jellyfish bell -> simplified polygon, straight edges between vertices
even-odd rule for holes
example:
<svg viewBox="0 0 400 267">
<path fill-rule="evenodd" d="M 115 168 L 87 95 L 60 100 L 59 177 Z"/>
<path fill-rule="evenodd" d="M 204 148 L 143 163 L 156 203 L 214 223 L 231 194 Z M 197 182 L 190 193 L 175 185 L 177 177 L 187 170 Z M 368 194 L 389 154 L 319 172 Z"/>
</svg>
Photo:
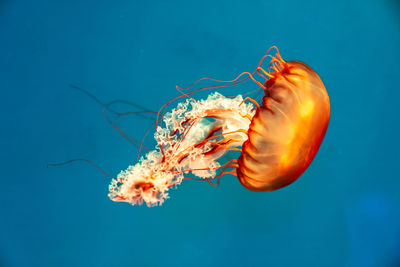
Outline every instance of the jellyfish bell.
<svg viewBox="0 0 400 267">
<path fill-rule="evenodd" d="M 292 183 L 306 170 L 318 151 L 328 126 L 330 115 L 330 106 L 328 94 L 319 76 L 307 65 L 298 61 L 285 62 L 278 52 L 271 57 L 270 66 L 267 71 L 260 67 L 268 52 L 263 58 L 253 73 L 245 72 L 226 84 L 232 85 L 246 80 L 239 78 L 245 76 L 250 78 L 262 88 L 264 93 L 261 103 L 248 97 L 244 98 L 240 95 L 233 97 L 226 97 L 216 92 L 209 95 L 207 99 L 197 100 L 191 97 L 191 93 L 182 93 L 187 99 L 169 112 L 162 115 L 154 136 L 157 143 L 156 148 L 148 153 L 135 164 L 129 167 L 113 179 L 109 187 L 109 196 L 113 201 L 126 202 L 135 205 L 144 203 L 149 206 L 161 205 L 169 196 L 168 192 L 171 187 L 176 187 L 184 180 L 193 180 L 206 181 L 212 185 L 218 185 L 220 177 L 225 174 L 235 175 L 244 187 L 253 191 L 270 191 L 279 189 Z M 240 151 L 240 157 L 221 164 L 219 159 L 230 151 Z M 257 73 L 266 80 L 263 83 L 254 78 Z"/>
<path fill-rule="evenodd" d="M 239 167 L 237 171 L 237 175 L 242 185 L 253 191 L 272 191 L 287 186 L 296 180 L 308 167 L 314 158 L 322 142 L 328 126 L 330 115 L 330 104 L 328 94 L 318 74 L 305 64 L 296 60 L 290 62 L 281 62 L 281 67 L 275 72 L 271 73 L 272 77 L 265 82 L 265 94 L 260 107 L 257 111 L 249 128 L 248 133 L 249 138 L 242 146 L 243 151 L 239 159 Z"/>
</svg>

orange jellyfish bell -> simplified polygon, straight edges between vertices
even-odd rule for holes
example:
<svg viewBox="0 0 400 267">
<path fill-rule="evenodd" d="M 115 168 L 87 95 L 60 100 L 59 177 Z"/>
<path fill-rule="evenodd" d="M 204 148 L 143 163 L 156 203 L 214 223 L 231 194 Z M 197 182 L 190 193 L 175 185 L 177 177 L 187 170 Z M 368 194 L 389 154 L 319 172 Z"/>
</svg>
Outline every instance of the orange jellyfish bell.
<svg viewBox="0 0 400 267">
<path fill-rule="evenodd" d="M 308 167 L 318 151 L 327 129 L 330 117 L 330 104 L 328 95 L 323 83 L 317 73 L 304 63 L 297 61 L 286 62 L 278 55 L 275 66 L 275 71 L 267 74 L 270 78 L 264 83 L 265 93 L 262 101 L 262 105 L 258 107 L 248 130 L 248 140 L 243 143 L 241 156 L 238 161 L 237 175 L 242 185 L 253 191 L 272 191 L 288 185 L 295 181 Z"/>
</svg>

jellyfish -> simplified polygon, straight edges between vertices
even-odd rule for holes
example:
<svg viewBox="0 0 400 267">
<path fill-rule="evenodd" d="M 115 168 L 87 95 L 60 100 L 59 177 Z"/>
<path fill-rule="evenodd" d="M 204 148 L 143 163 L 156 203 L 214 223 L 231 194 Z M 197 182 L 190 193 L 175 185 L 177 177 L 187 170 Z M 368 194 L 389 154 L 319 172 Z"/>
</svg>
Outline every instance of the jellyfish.
<svg viewBox="0 0 400 267">
<path fill-rule="evenodd" d="M 133 205 L 145 204 L 150 207 L 160 205 L 169 197 L 169 189 L 175 188 L 185 180 L 205 181 L 214 186 L 218 185 L 222 175 L 234 175 L 247 190 L 259 192 L 272 191 L 285 187 L 297 180 L 308 167 L 314 158 L 321 144 L 327 129 L 330 117 L 330 104 L 328 95 L 323 83 L 317 73 L 304 63 L 297 61 L 284 61 L 276 47 L 272 47 L 268 50 L 252 73 L 244 72 L 232 81 L 223 81 L 228 85 L 237 84 L 250 79 L 258 85 L 263 93 L 261 101 L 240 95 L 228 97 L 214 91 L 205 99 L 198 100 L 192 97 L 194 91 L 186 93 L 183 88 L 177 87 L 183 94 L 175 99 L 187 98 L 169 112 L 165 112 L 167 104 L 163 106 L 158 113 L 154 135 L 157 145 L 133 165 L 122 171 L 110 183 L 108 196 L 112 201 L 127 202 Z M 223 163 L 219 160 L 230 151 L 235 151 L 240 155 Z M 263 68 L 262 64 L 267 57 L 270 61 L 268 69 Z M 276 50 L 275 55 L 270 55 L 271 48 Z"/>
</svg>

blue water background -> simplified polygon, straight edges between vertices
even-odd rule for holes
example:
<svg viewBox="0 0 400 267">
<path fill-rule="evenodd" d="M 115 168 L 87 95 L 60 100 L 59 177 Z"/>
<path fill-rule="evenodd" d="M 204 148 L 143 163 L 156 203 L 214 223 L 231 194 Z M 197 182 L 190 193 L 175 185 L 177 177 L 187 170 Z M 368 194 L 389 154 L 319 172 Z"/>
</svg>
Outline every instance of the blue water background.
<svg viewBox="0 0 400 267">
<path fill-rule="evenodd" d="M 22 1 L 2 0 L 0 4 L 0 69 L 1 109 L 0 266 L 400 266 L 400 226 L 399 125 L 400 17 L 398 1 L 127 1 Z M 329 93 L 332 111 L 330 125 L 320 150 L 310 167 L 298 181 L 286 188 L 274 192 L 257 193 L 246 190 L 233 176 L 225 176 L 217 189 L 205 183 L 188 181 L 171 192 L 171 198 L 160 207 L 150 208 L 111 202 L 107 196 L 109 178 L 83 161 L 48 169 L 45 164 L 77 158 L 88 158 L 113 175 L 136 161 L 137 149 L 114 130 L 101 115 L 101 105 L 83 93 L 68 86 L 74 84 L 91 92 L 103 102 L 121 98 L 154 110 L 178 94 L 174 85 L 186 86 L 200 77 L 208 76 L 230 80 L 243 71 L 251 71 L 271 45 L 278 45 L 285 60 L 303 60 L 319 73 Z M 130 136 L 140 139 L 152 122 L 136 115 L 122 119 L 120 126 Z M 132 106 L 116 105 L 119 111 L 131 111 Z M 248 88 L 243 86 L 231 92 L 248 92 Z"/>
</svg>

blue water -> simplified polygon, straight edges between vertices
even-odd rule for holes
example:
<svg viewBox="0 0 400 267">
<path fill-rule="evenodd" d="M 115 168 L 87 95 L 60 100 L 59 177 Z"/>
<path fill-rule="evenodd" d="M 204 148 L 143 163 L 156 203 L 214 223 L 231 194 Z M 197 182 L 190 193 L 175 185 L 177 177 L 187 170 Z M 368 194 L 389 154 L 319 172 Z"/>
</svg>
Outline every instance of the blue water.
<svg viewBox="0 0 400 267">
<path fill-rule="evenodd" d="M 0 65 L 1 111 L 0 266 L 400 266 L 400 215 L 399 138 L 400 4 L 395 1 L 195 1 L 22 1 L 2 0 L 0 4 Z M 77 158 L 88 158 L 113 175 L 136 161 L 137 149 L 114 130 L 101 115 L 101 105 L 84 93 L 67 85 L 72 84 L 82 87 L 104 102 L 121 98 L 154 110 L 178 94 L 174 85 L 186 86 L 200 77 L 209 76 L 221 79 L 231 79 L 241 72 L 252 70 L 271 45 L 277 45 L 286 60 L 302 60 L 316 70 L 326 85 L 331 101 L 331 121 L 324 141 L 312 165 L 297 182 L 284 189 L 267 193 L 257 193 L 246 190 L 233 176 L 225 176 L 217 189 L 201 182 L 185 181 L 161 207 L 150 208 L 112 202 L 107 197 L 109 178 L 83 161 L 47 169 L 45 164 Z M 120 125 L 131 137 L 140 139 L 153 122 L 137 116 L 122 119 Z M 131 106 L 121 104 L 114 107 L 122 112 L 132 110 Z"/>
</svg>

